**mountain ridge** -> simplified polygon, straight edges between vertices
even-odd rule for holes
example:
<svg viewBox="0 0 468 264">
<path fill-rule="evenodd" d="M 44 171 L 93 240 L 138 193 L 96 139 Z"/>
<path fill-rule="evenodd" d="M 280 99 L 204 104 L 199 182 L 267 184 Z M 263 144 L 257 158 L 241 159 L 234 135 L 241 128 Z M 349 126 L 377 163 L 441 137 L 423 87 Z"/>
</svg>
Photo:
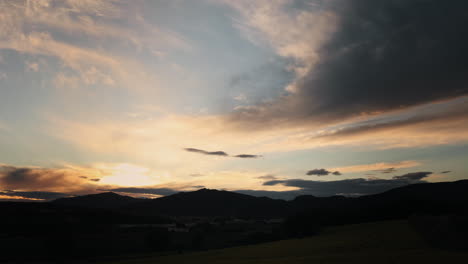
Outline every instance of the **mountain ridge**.
<svg viewBox="0 0 468 264">
<path fill-rule="evenodd" d="M 110 192 L 58 199 L 50 202 L 66 206 L 74 206 L 120 210 L 140 214 L 154 214 L 172 216 L 217 216 L 240 217 L 282 217 L 296 213 L 313 210 L 328 215 L 337 215 L 337 212 L 346 212 L 350 214 L 357 214 L 353 211 L 365 210 L 368 215 L 374 214 L 369 209 L 375 210 L 381 215 L 386 215 L 392 212 L 398 216 L 420 211 L 425 211 L 433 209 L 441 210 L 445 207 L 457 208 L 462 207 L 464 202 L 468 202 L 468 179 L 452 182 L 414 184 L 396 188 L 382 193 L 355 197 L 336 196 L 324 197 L 318 197 L 311 195 L 301 195 L 290 201 L 265 197 L 258 197 L 229 191 L 203 188 L 195 191 L 187 192 L 180 192 L 175 194 L 153 199 L 144 199 L 125 196 Z"/>
</svg>

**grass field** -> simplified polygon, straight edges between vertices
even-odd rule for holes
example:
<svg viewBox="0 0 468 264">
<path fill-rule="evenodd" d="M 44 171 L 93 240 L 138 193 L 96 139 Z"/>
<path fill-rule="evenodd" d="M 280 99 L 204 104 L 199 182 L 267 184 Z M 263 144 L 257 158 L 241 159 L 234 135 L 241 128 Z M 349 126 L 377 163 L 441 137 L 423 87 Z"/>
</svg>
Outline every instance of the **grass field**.
<svg viewBox="0 0 468 264">
<path fill-rule="evenodd" d="M 321 235 L 302 239 L 285 240 L 262 244 L 225 249 L 166 256 L 150 257 L 152 256 L 131 257 L 110 263 L 150 264 L 188 263 L 192 264 L 201 263 L 239 264 L 247 263 L 258 264 L 285 264 L 308 263 L 357 263 L 361 264 L 368 263 L 413 263 L 439 263 L 447 264 L 456 263 L 468 263 L 468 252 L 446 251 L 429 248 L 409 226 L 406 221 L 384 222 L 352 225 L 330 228 L 324 231 Z"/>
</svg>

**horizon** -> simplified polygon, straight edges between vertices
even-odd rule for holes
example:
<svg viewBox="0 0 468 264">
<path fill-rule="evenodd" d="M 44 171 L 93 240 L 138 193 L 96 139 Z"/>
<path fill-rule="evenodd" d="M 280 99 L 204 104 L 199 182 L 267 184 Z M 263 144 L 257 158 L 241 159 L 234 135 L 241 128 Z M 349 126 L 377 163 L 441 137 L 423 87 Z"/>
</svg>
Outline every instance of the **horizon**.
<svg viewBox="0 0 468 264">
<path fill-rule="evenodd" d="M 412 1 L 276 0 L 125 1 L 117 0 L 86 1 L 76 0 L 64 1 L 0 0 L 0 201 L 48 201 L 64 197 L 110 192 L 140 198 L 155 198 L 207 188 L 286 200 L 299 195 L 328 196 L 359 196 L 378 193 L 416 183 L 451 182 L 468 179 L 468 66 L 467 1 Z"/>
<path fill-rule="evenodd" d="M 365 196 L 371 196 L 385 193 L 396 189 L 400 189 L 408 186 L 424 184 L 431 184 L 431 182 L 419 182 L 410 184 L 374 193 L 370 193 L 359 195 L 343 195 L 337 194 L 329 196 L 316 196 L 293 191 L 288 193 L 280 192 L 273 192 L 263 191 L 255 192 L 239 190 L 230 191 L 222 189 L 214 189 L 202 188 L 197 190 L 183 191 L 173 191 L 175 192 L 164 196 L 154 197 L 150 197 L 135 195 L 131 193 L 109 191 L 105 191 L 93 193 L 67 196 L 60 196 L 55 198 L 47 199 L 2 199 L 0 202 L 4 201 L 7 202 L 51 202 L 65 198 L 76 198 L 84 196 L 98 196 L 104 194 L 109 194 L 137 199 L 149 200 L 162 198 L 166 196 L 170 196 L 185 193 L 192 193 L 204 191 L 234 193 L 259 198 L 267 198 L 275 200 L 292 201 L 301 196 L 308 196 L 322 198 L 344 197 L 347 198 L 357 198 Z M 468 181 L 468 179 L 461 179 L 463 180 L 439 182 L 434 183 L 458 183 Z"/>
</svg>

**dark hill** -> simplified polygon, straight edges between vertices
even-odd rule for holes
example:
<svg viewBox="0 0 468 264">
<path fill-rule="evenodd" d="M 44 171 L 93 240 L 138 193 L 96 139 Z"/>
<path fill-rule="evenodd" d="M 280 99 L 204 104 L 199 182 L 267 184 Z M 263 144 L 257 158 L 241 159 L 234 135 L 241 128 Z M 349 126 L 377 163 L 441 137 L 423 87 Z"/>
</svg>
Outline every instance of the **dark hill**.
<svg viewBox="0 0 468 264">
<path fill-rule="evenodd" d="M 429 183 L 415 184 L 397 188 L 379 194 L 363 196 L 355 198 L 337 197 L 322 198 L 303 196 L 291 201 L 297 212 L 301 212 L 298 217 L 302 222 L 317 222 L 322 225 L 332 225 L 339 224 L 360 223 L 364 222 L 406 218 L 412 215 L 422 215 L 426 214 L 433 215 L 459 214 L 464 215 L 468 214 L 468 180 L 464 180 L 453 182 Z"/>
<path fill-rule="evenodd" d="M 52 201 L 52 203 L 57 204 L 68 206 L 80 207 L 93 208 L 104 208 L 113 209 L 122 207 L 127 206 L 131 204 L 143 201 L 145 199 L 140 199 L 127 196 L 120 195 L 112 192 L 104 192 L 106 193 L 93 194 L 81 196 L 62 198 Z"/>
<path fill-rule="evenodd" d="M 454 182 L 428 183 L 410 185 L 394 189 L 383 193 L 352 198 L 343 196 L 317 197 L 310 195 L 297 196 L 293 201 L 287 201 L 262 197 L 258 197 L 232 192 L 206 189 L 190 192 L 182 192 L 172 195 L 155 199 L 139 199 L 112 193 L 105 193 L 58 199 L 53 202 L 55 204 L 93 208 L 104 208 L 134 213 L 140 215 L 196 216 L 264 217 L 280 217 L 302 212 L 306 212 L 322 222 L 341 223 L 369 221 L 400 218 L 416 213 L 443 213 L 455 211 L 466 211 L 468 200 L 468 180 Z"/>
<path fill-rule="evenodd" d="M 142 202 L 130 206 L 135 210 L 139 211 L 144 210 L 153 210 L 163 215 L 184 216 L 220 216 L 243 217 L 274 217 L 283 216 L 287 213 L 288 207 L 288 202 L 281 200 L 277 200 L 265 197 L 256 197 L 233 192 L 205 189 L 192 192 L 183 192 L 168 196 Z"/>
</svg>

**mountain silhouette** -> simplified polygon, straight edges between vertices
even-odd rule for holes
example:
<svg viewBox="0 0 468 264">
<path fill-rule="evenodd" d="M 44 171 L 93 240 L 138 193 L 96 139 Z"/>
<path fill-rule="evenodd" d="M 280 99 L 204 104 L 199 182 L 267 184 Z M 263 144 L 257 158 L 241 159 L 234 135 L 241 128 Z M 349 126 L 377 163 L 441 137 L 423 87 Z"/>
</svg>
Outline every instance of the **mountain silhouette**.
<svg viewBox="0 0 468 264">
<path fill-rule="evenodd" d="M 51 203 L 62 205 L 82 207 L 91 208 L 108 208 L 110 209 L 123 207 L 131 204 L 143 201 L 145 199 L 132 198 L 134 197 L 120 195 L 112 192 L 104 192 L 106 193 L 92 194 L 81 196 L 62 198 L 56 199 Z"/>
<path fill-rule="evenodd" d="M 138 211 L 143 210 L 155 210 L 161 214 L 165 215 L 182 216 L 220 216 L 243 217 L 273 217 L 282 216 L 287 213 L 288 206 L 288 202 L 283 200 L 278 200 L 265 197 L 256 197 L 234 192 L 206 189 L 199 189 L 201 190 L 190 192 L 183 192 L 164 197 L 146 201 L 131 205 L 133 209 Z"/>
<path fill-rule="evenodd" d="M 104 193 L 57 199 L 51 203 L 67 206 L 76 206 L 94 208 L 104 208 L 134 213 L 140 215 L 147 214 L 173 216 L 218 216 L 241 217 L 282 217 L 293 214 L 304 212 L 312 213 L 316 219 L 322 218 L 333 223 L 366 221 L 406 217 L 412 213 L 427 212 L 441 213 L 456 210 L 465 210 L 468 203 L 468 180 L 452 182 L 414 184 L 397 188 L 378 194 L 356 197 L 333 196 L 329 197 L 317 197 L 310 195 L 297 196 L 294 200 L 288 201 L 263 197 L 257 197 L 234 192 L 206 189 L 189 192 L 183 192 L 155 199 L 141 199 L 124 196 L 113 193 Z"/>
</svg>

